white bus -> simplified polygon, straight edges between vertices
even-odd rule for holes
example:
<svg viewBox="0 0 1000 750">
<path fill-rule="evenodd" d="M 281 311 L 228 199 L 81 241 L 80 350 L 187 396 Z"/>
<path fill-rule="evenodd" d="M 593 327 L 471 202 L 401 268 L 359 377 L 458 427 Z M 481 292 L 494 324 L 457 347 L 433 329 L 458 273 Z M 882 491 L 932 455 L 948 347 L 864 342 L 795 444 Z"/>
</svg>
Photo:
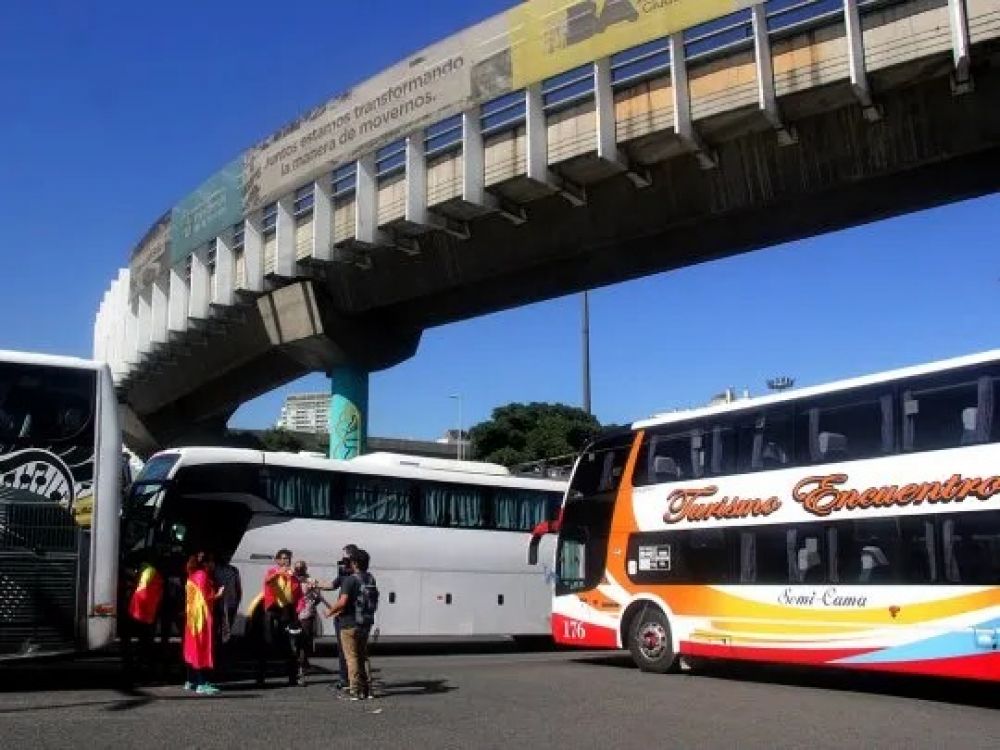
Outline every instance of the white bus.
<svg viewBox="0 0 1000 750">
<path fill-rule="evenodd" d="M 377 625 L 381 637 L 501 635 L 546 637 L 550 634 L 551 572 L 526 564 L 525 553 L 531 531 L 541 522 L 556 518 L 566 483 L 513 476 L 502 466 L 388 454 L 373 454 L 346 461 L 295 454 L 224 448 L 182 448 L 153 455 L 136 481 L 126 505 L 125 553 L 153 548 L 175 577 L 184 554 L 202 549 L 231 560 L 241 573 L 244 595 L 237 633 L 256 612 L 263 576 L 279 548 L 291 548 L 295 558 L 307 561 L 314 578 L 333 580 L 344 545 L 351 543 L 369 551 L 381 594 Z M 549 536 L 547 551 L 552 556 L 555 538 Z"/>
<path fill-rule="evenodd" d="M 109 644 L 114 634 L 119 529 L 121 440 L 112 377 L 106 365 L 80 359 L 0 351 L 0 660 L 95 649 Z"/>
<path fill-rule="evenodd" d="M 1000 676 L 1000 350 L 931 364 L 653 418 L 588 447 L 576 465 L 560 520 L 552 633 L 559 643 L 629 649 L 640 669 L 664 672 L 677 666 L 680 657 L 736 659 L 994 680 Z"/>
</svg>

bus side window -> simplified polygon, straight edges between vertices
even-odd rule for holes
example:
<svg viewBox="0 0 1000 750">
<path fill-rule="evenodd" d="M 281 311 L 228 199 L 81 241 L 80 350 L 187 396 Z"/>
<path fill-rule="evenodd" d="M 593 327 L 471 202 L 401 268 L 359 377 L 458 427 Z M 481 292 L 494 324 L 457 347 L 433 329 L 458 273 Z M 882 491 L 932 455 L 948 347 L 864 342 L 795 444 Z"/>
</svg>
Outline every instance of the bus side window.
<svg viewBox="0 0 1000 750">
<path fill-rule="evenodd" d="M 995 409 L 995 378 L 985 375 L 976 380 L 955 385 L 947 384 L 923 383 L 904 391 L 902 407 L 902 442 L 904 451 L 919 451 L 943 449 L 989 442 L 992 438 Z"/>
<path fill-rule="evenodd" d="M 774 411 L 760 414 L 751 421 L 739 425 L 739 471 L 758 471 L 784 468 L 792 465 L 794 425 L 790 412 L 785 411 Z"/>
</svg>

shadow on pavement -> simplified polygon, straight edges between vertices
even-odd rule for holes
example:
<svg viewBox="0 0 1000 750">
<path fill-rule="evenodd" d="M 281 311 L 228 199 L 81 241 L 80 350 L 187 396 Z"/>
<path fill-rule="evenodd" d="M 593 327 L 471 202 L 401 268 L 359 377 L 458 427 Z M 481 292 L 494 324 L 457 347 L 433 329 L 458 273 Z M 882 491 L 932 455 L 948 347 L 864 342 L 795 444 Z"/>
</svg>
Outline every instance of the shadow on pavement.
<svg viewBox="0 0 1000 750">
<path fill-rule="evenodd" d="M 993 683 L 967 680 L 878 673 L 874 672 L 774 665 L 752 664 L 744 662 L 699 662 L 689 671 L 673 676 L 706 679 L 749 682 L 824 690 L 874 694 L 984 708 L 1000 708 L 1000 692 Z M 573 659 L 575 663 L 621 669 L 637 670 L 628 652 L 614 652 L 606 655 L 584 657 Z"/>
</svg>

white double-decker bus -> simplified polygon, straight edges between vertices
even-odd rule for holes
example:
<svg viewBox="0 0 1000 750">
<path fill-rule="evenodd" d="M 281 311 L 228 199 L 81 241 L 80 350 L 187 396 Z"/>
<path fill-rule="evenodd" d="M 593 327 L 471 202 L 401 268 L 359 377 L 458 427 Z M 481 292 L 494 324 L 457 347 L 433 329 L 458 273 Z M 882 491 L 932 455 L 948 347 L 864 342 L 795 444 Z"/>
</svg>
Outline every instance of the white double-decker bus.
<svg viewBox="0 0 1000 750">
<path fill-rule="evenodd" d="M 381 594 L 377 624 L 381 637 L 463 636 L 476 635 L 546 636 L 550 634 L 551 572 L 526 564 L 524 552 L 532 530 L 543 521 L 554 519 L 562 502 L 565 482 L 513 476 L 502 466 L 378 453 L 346 461 L 295 454 L 224 448 L 186 448 L 162 452 L 151 458 L 134 484 L 126 506 L 125 555 L 153 548 L 169 574 L 178 575 L 183 554 L 202 549 L 231 560 L 240 571 L 245 593 L 237 632 L 255 613 L 262 580 L 278 548 L 291 548 L 295 559 L 307 560 L 312 575 L 325 581 L 335 578 L 343 547 L 351 542 L 369 551 Z M 545 542 L 551 559 L 555 539 Z"/>
<path fill-rule="evenodd" d="M 106 646 L 114 636 L 119 529 L 121 444 L 116 401 L 110 372 L 104 364 L 72 358 L 0 351 L 0 660 L 80 651 Z"/>
<path fill-rule="evenodd" d="M 1000 350 L 941 362 L 653 418 L 590 446 L 576 464 L 559 524 L 553 626 L 555 640 L 568 644 L 629 648 L 640 669 L 668 671 L 684 656 L 790 663 L 994 680 L 1000 673 Z"/>
</svg>

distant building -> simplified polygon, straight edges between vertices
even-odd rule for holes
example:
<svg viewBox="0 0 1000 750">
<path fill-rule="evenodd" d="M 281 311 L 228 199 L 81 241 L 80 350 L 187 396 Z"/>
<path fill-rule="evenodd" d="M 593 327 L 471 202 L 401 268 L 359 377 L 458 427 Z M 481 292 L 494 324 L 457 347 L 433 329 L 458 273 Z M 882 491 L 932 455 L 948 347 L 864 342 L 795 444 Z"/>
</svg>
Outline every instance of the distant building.
<svg viewBox="0 0 1000 750">
<path fill-rule="evenodd" d="M 330 393 L 305 393 L 286 396 L 276 427 L 294 432 L 318 434 L 327 434 L 329 430 L 328 423 L 331 398 Z"/>
</svg>

